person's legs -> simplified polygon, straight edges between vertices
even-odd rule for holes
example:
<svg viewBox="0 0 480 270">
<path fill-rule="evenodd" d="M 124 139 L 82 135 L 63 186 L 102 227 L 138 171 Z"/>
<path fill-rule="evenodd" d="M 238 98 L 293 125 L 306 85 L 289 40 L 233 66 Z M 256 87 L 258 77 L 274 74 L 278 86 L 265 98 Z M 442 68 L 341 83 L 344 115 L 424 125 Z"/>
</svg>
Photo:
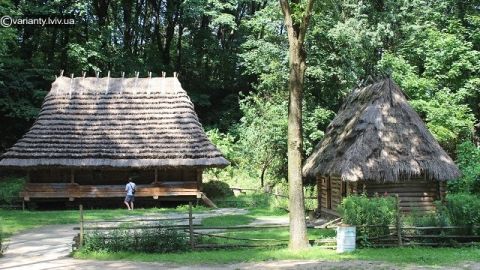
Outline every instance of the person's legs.
<svg viewBox="0 0 480 270">
<path fill-rule="evenodd" d="M 131 210 L 130 204 L 128 203 L 130 203 L 130 199 L 128 195 L 127 195 L 124 201 L 124 204 L 127 206 L 128 210 Z"/>
<path fill-rule="evenodd" d="M 129 204 L 131 204 L 131 210 L 135 209 L 134 208 L 134 204 L 133 201 Z"/>
<path fill-rule="evenodd" d="M 133 210 L 134 208 L 134 198 L 136 197 L 132 196 L 131 195 L 130 201 L 130 205 L 131 205 L 130 209 Z"/>
</svg>

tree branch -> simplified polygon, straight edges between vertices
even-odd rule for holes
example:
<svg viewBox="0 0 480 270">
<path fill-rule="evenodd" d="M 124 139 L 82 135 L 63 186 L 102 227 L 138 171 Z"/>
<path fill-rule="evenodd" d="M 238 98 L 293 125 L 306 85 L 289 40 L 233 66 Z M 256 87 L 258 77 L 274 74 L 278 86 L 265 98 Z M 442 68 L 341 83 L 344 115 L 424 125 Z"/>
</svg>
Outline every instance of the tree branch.
<svg viewBox="0 0 480 270">
<path fill-rule="evenodd" d="M 314 0 L 308 0 L 307 5 L 299 31 L 299 36 L 298 38 L 299 44 L 303 44 L 305 37 L 306 31 L 308 27 L 311 16 L 312 13 Z"/>
<path fill-rule="evenodd" d="M 291 10 L 288 0 L 280 0 L 280 4 L 284 17 L 285 25 L 287 29 L 287 33 L 289 38 L 289 42 L 291 43 L 294 42 L 295 33 L 294 33 L 292 16 L 291 15 Z"/>
</svg>

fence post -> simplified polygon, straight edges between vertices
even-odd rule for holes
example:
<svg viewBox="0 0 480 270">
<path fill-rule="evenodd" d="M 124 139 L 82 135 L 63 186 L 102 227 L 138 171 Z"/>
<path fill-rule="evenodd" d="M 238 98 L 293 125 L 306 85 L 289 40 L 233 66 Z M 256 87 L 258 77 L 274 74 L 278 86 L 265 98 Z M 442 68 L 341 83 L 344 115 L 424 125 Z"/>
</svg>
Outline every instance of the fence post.
<svg viewBox="0 0 480 270">
<path fill-rule="evenodd" d="M 81 204 L 79 205 L 80 219 L 80 227 L 79 244 L 80 249 L 83 245 L 84 233 L 84 222 L 83 209 L 83 205 Z"/>
<path fill-rule="evenodd" d="M 192 204 L 191 200 L 190 202 L 189 200 L 189 231 L 190 241 L 191 249 L 194 250 L 195 248 L 194 238 L 193 225 L 192 205 Z"/>
<path fill-rule="evenodd" d="M 401 246 L 402 246 L 402 240 L 401 229 L 402 231 L 401 224 L 401 219 L 400 202 L 399 196 L 400 195 L 396 194 L 396 226 L 398 241 L 398 245 Z"/>
</svg>

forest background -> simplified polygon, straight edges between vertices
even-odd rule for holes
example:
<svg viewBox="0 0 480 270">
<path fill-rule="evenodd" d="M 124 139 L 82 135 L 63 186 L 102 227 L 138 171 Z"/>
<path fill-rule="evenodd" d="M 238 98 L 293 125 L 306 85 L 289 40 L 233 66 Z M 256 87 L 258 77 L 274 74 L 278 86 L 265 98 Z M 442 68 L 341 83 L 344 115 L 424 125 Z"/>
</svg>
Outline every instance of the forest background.
<svg viewBox="0 0 480 270">
<path fill-rule="evenodd" d="M 14 25 L 0 28 L 0 154 L 7 149 L 29 129 L 38 114 L 42 102 L 59 70 L 65 70 L 65 74 L 95 76 L 96 72 L 105 77 L 110 70 L 113 77 L 120 77 L 122 72 L 131 77 L 137 71 L 145 78 L 150 71 L 155 77 L 166 71 L 169 77 L 175 72 L 194 103 L 200 119 L 209 136 L 233 164 L 226 169 L 209 171 L 208 178 L 226 181 L 232 185 L 247 187 L 284 186 L 286 179 L 288 76 L 288 42 L 282 14 L 278 1 L 214 0 L 101 0 L 79 1 L 68 0 L 40 1 L 0 0 L 0 16 L 8 15 L 15 18 L 42 17 L 74 18 L 75 25 Z M 478 147 L 480 108 L 480 0 L 378 0 L 362 1 L 344 0 L 340 1 L 316 1 L 306 39 L 307 63 L 304 104 L 304 155 L 308 156 L 337 112 L 347 94 L 369 75 L 390 74 L 409 97 L 409 101 L 447 152 L 456 160 L 463 172 L 462 180 L 449 185 L 452 191 L 480 192 L 480 151 Z"/>
</svg>

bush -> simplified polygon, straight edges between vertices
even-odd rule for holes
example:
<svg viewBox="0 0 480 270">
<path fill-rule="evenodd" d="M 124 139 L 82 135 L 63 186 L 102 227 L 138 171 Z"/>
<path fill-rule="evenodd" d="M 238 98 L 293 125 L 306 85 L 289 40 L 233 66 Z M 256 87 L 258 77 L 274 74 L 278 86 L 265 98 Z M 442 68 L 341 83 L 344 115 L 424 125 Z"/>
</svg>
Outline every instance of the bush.
<svg viewBox="0 0 480 270">
<path fill-rule="evenodd" d="M 243 194 L 235 197 L 233 196 L 228 197 L 224 200 L 220 200 L 216 202 L 217 206 L 222 207 L 250 208 L 270 208 L 273 203 L 273 198 L 271 195 L 259 192 L 257 192 L 250 194 Z"/>
<path fill-rule="evenodd" d="M 22 190 L 26 181 L 22 178 L 15 177 L 17 178 L 8 178 L 4 180 L 2 180 L 2 184 L 0 188 L 0 204 L 11 204 L 14 200 L 19 198 L 19 194 Z"/>
<path fill-rule="evenodd" d="M 364 194 L 360 195 L 349 196 L 344 198 L 339 208 L 339 212 L 341 213 L 343 219 L 343 223 L 356 226 L 365 225 L 375 225 L 375 227 L 357 227 L 357 234 L 362 240 L 362 244 L 368 245 L 368 238 L 389 234 L 388 226 L 394 223 L 395 219 L 396 211 L 395 199 L 392 197 L 375 197 L 369 198 Z"/>
<path fill-rule="evenodd" d="M 469 194 L 463 193 L 457 194 L 448 194 L 445 204 L 451 224 L 457 226 L 465 226 L 469 227 L 480 224 L 480 198 L 476 195 Z M 473 233 L 473 229 L 467 229 L 466 233 Z M 477 234 L 480 233 L 477 229 Z"/>
<path fill-rule="evenodd" d="M 463 192 L 468 193 L 473 193 L 480 194 L 480 162 L 478 162 L 480 159 L 480 147 L 477 147 L 473 142 L 467 141 L 457 146 L 457 158 L 456 162 L 461 170 L 462 174 L 461 178 L 456 181 L 448 181 L 448 189 L 450 192 L 457 193 Z"/>
<path fill-rule="evenodd" d="M 210 181 L 203 184 L 203 191 L 209 199 L 216 198 L 222 198 L 232 196 L 234 195 L 228 184 L 224 182 L 215 180 L 214 181 Z"/>
<path fill-rule="evenodd" d="M 105 233 L 96 231 L 86 235 L 85 237 L 84 250 L 88 252 L 96 252 L 100 251 L 107 252 L 119 252 L 121 251 L 155 253 L 164 253 L 184 251 L 188 250 L 189 246 L 188 237 L 186 233 L 175 229 L 167 228 L 162 228 L 160 225 L 158 228 L 137 230 L 119 229 L 113 230 L 109 233 Z"/>
<path fill-rule="evenodd" d="M 445 227 L 450 225 L 447 208 L 439 201 L 435 202 L 436 212 L 413 212 L 406 216 L 403 220 L 403 224 L 408 227 L 412 226 L 415 227 Z M 416 235 L 447 235 L 453 232 L 449 230 L 425 229 L 415 229 L 410 231 Z M 422 238 L 415 240 L 419 242 L 431 243 L 450 244 L 454 244 L 453 240 L 449 238 Z M 453 234 L 457 234 L 454 231 Z"/>
</svg>

